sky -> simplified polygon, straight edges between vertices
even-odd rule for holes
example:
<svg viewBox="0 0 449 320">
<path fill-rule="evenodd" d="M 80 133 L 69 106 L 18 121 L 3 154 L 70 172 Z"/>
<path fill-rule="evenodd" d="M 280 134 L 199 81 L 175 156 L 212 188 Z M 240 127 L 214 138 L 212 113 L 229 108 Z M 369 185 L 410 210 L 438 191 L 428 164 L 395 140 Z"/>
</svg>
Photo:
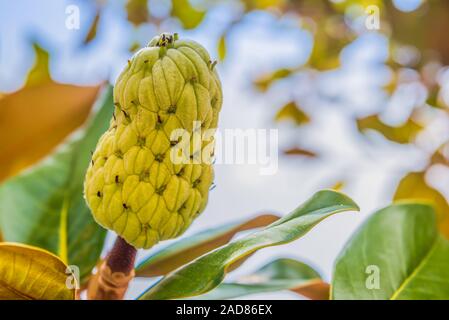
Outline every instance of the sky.
<svg viewBox="0 0 449 320">
<path fill-rule="evenodd" d="M 369 33 L 361 37 L 341 53 L 342 67 L 337 70 L 317 75 L 314 79 L 304 79 L 299 76 L 291 81 L 277 83 L 267 95 L 260 95 L 251 86 L 251 79 L 261 73 L 283 67 L 292 67 L 305 63 L 313 44 L 313 38 L 307 31 L 292 27 L 293 23 L 288 17 L 279 21 L 267 13 L 253 13 L 230 34 L 227 59 L 218 66 L 224 92 L 224 103 L 220 117 L 219 129 L 248 128 L 278 129 L 280 146 L 285 147 L 296 143 L 321 153 L 320 158 L 314 161 L 280 158 L 278 171 L 273 175 L 263 176 L 256 165 L 215 165 L 215 188 L 211 191 L 208 206 L 185 235 L 264 212 L 287 214 L 318 190 L 328 188 L 341 179 L 349 180 L 343 191 L 359 204 L 361 211 L 338 214 L 321 223 L 302 239 L 280 247 L 264 249 L 253 256 L 237 271 L 230 275 L 232 279 L 278 257 L 291 257 L 309 263 L 320 271 L 326 280 L 330 280 L 335 259 L 349 237 L 372 212 L 389 204 L 395 184 L 405 172 L 421 168 L 424 164 L 424 157 L 415 147 L 392 144 L 374 134 L 367 140 L 359 135 L 351 117 L 367 115 L 386 107 L 386 96 L 376 88 L 389 80 L 390 73 L 381 65 L 387 56 L 388 39 L 376 33 Z M 36 41 L 51 53 L 51 75 L 56 81 L 80 84 L 94 84 L 104 79 L 113 82 L 129 57 L 129 38 L 147 42 L 160 31 L 152 27 L 134 29 L 126 20 L 122 1 L 109 2 L 99 26 L 99 34 L 93 43 L 83 48 L 81 43 L 94 16 L 92 1 L 0 1 L 0 93 L 18 90 L 34 61 L 31 42 Z M 226 5 L 224 10 L 213 10 L 197 30 L 185 32 L 175 23 L 163 25 L 164 31 L 179 32 L 181 37 L 188 37 L 201 43 L 216 57 L 216 38 L 228 24 L 232 16 Z M 306 128 L 296 128 L 289 123 L 275 124 L 272 120 L 278 106 L 296 98 L 315 121 Z M 81 30 L 68 30 L 65 26 L 65 9 L 68 4 L 79 4 L 81 15 Z M 399 124 L 410 110 L 405 103 L 387 104 L 386 121 Z M 130 289 L 127 296 L 131 299 L 150 284 L 148 280 L 138 280 Z M 292 292 L 248 296 L 250 298 L 297 298 Z M 430 134 L 437 136 L 449 135 L 444 130 L 444 123 L 437 123 Z M 413 2 L 395 1 L 406 10 L 413 9 Z M 167 241 L 151 250 L 160 250 L 171 241 Z M 113 237 L 110 233 L 107 243 L 108 248 L 112 245 Z M 449 175 L 447 172 L 437 170 L 436 175 Z M 149 253 L 139 252 L 139 259 Z M 417 88 L 409 88 L 408 95 Z"/>
</svg>

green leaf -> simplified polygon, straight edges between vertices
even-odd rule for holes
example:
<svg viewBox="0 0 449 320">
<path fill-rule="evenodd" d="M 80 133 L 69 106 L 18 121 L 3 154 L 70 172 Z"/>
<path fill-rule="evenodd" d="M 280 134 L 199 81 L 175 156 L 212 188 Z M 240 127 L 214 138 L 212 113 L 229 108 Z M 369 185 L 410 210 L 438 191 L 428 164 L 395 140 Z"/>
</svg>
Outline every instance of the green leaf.
<svg viewBox="0 0 449 320">
<path fill-rule="evenodd" d="M 273 292 L 283 290 L 290 290 L 297 293 L 312 299 L 329 299 L 329 285 L 322 281 L 321 277 L 318 272 L 306 264 L 292 259 L 282 258 L 269 263 L 253 273 L 244 276 L 231 283 L 223 283 L 210 292 L 197 298 L 203 300 L 207 299 L 212 300 L 229 299 L 257 293 Z"/>
<path fill-rule="evenodd" d="M 219 227 L 209 229 L 180 240 L 166 247 L 143 260 L 136 268 L 136 276 L 147 277 L 152 277 L 164 275 L 208 252 L 229 242 L 235 234 L 247 230 L 265 226 L 277 220 L 280 217 L 270 214 L 264 214 L 242 221 L 230 223 Z"/>
<path fill-rule="evenodd" d="M 195 8 L 190 4 L 189 0 L 172 0 L 172 8 L 171 15 L 178 18 L 182 24 L 185 29 L 192 29 L 198 26 L 202 21 L 206 13 L 205 11 L 199 10 Z"/>
<path fill-rule="evenodd" d="M 0 189 L 0 224 L 5 241 L 20 242 L 43 248 L 58 255 L 64 262 L 70 265 L 77 265 L 80 269 L 81 283 L 85 280 L 95 265 L 101 252 L 106 231 L 95 222 L 83 198 L 83 184 L 85 172 L 90 160 L 90 153 L 94 148 L 100 136 L 107 128 L 113 108 L 112 95 L 112 88 L 108 87 L 94 106 L 94 114 L 82 128 L 78 131 L 52 155 L 31 169 L 7 181 Z"/>
<path fill-rule="evenodd" d="M 332 286 L 332 298 L 337 299 L 449 299 L 449 243 L 438 233 L 435 214 L 433 208 L 429 205 L 414 203 L 404 203 L 390 206 L 375 213 L 366 221 L 345 247 L 336 261 Z"/>
<path fill-rule="evenodd" d="M 288 243 L 297 239 L 304 235 L 317 224 L 327 217 L 338 212 L 359 209 L 353 201 L 343 194 L 328 190 L 317 193 L 304 204 L 292 212 L 261 230 L 234 241 L 203 256 L 166 276 L 153 286 L 148 289 L 141 295 L 139 299 L 173 299 L 190 297 L 206 293 L 219 285 L 224 278 L 228 267 L 235 262 L 262 248 Z"/>
</svg>

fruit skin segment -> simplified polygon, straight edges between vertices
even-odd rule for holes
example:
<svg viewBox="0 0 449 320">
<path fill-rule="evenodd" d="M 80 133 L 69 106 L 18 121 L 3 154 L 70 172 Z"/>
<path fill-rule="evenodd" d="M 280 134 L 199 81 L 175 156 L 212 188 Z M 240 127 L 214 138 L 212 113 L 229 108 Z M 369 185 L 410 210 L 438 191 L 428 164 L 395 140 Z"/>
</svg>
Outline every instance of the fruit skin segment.
<svg viewBox="0 0 449 320">
<path fill-rule="evenodd" d="M 152 39 L 148 46 L 140 50 L 134 55 L 118 78 L 114 90 L 114 114 L 109 128 L 100 138 L 85 177 L 84 192 L 86 201 L 96 221 L 105 228 L 112 230 L 136 248 L 150 248 L 159 241 L 179 236 L 204 209 L 207 202 L 209 190 L 213 180 L 213 169 L 210 163 L 193 162 L 179 164 L 172 161 L 170 152 L 179 142 L 169 140 L 174 129 L 183 129 L 190 133 L 189 147 L 193 150 L 193 132 L 199 129 L 204 130 L 216 128 L 222 103 L 221 83 L 207 52 L 200 44 L 190 40 L 178 40 L 176 35 L 163 34 Z M 209 145 L 201 142 L 200 150 L 204 151 Z M 194 121 L 199 121 L 201 125 L 195 126 Z"/>
</svg>

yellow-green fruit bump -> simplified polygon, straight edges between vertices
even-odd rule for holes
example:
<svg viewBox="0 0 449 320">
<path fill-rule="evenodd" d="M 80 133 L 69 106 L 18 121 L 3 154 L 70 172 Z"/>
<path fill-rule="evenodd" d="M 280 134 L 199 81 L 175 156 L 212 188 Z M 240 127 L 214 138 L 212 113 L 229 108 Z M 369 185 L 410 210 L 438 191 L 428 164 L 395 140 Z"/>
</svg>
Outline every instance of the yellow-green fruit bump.
<svg viewBox="0 0 449 320">
<path fill-rule="evenodd" d="M 196 216 L 204 210 L 213 178 L 213 169 L 209 163 L 196 162 L 184 164 L 174 164 L 170 156 L 170 151 L 178 142 L 169 140 L 173 129 L 184 129 L 191 133 L 193 129 L 198 130 L 198 126 L 194 126 L 194 121 L 201 121 L 200 131 L 216 128 L 220 109 L 222 104 L 222 94 L 220 81 L 208 52 L 199 44 L 190 40 L 181 40 L 175 35 L 163 34 L 152 39 L 148 46 L 138 51 L 128 63 L 117 79 L 114 91 L 114 112 L 109 128 L 99 140 L 86 175 L 84 189 L 85 197 L 96 221 L 101 225 L 115 232 L 136 248 L 149 248 L 159 241 L 178 236 L 188 227 Z M 193 144 L 194 135 L 190 135 L 192 139 L 187 143 Z"/>
</svg>

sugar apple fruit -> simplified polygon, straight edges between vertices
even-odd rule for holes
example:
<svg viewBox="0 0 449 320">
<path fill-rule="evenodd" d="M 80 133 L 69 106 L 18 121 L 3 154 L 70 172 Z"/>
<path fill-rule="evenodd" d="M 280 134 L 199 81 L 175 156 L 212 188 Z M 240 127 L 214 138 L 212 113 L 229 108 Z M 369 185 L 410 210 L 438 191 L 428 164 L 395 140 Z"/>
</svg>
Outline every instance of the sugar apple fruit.
<svg viewBox="0 0 449 320">
<path fill-rule="evenodd" d="M 137 52 L 128 63 L 117 79 L 114 91 L 114 112 L 109 129 L 100 137 L 85 177 L 84 190 L 85 198 L 96 221 L 104 227 L 114 231 L 130 244 L 137 248 L 149 248 L 159 241 L 179 236 L 206 207 L 209 190 L 213 180 L 213 169 L 211 163 L 205 162 L 174 163 L 169 152 L 178 145 L 179 140 L 171 140 L 172 130 L 183 129 L 190 133 L 207 129 L 216 128 L 222 103 L 222 93 L 220 80 L 208 53 L 200 44 L 190 40 L 179 40 L 177 35 L 163 34 L 152 39 L 148 45 Z M 187 142 L 192 153 L 196 155 L 193 138 L 193 133 Z M 203 151 L 209 146 L 212 139 L 207 143 L 201 141 L 199 148 Z"/>
</svg>

